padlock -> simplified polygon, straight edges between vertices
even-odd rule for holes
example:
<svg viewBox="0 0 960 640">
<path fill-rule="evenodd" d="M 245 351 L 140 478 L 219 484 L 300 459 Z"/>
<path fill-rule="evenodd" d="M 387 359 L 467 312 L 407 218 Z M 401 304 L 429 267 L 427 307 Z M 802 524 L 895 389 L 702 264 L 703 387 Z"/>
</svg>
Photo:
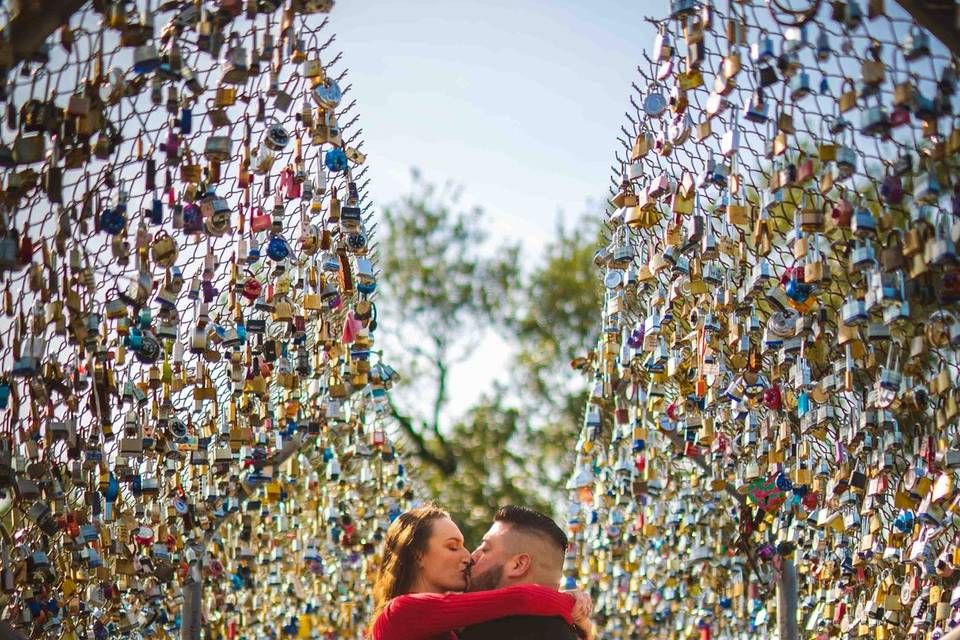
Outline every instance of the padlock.
<svg viewBox="0 0 960 640">
<path fill-rule="evenodd" d="M 908 33 L 900 45 L 904 55 L 907 61 L 912 61 L 924 56 L 930 56 L 930 41 L 928 32 L 916 25 L 911 25 Z"/>
<path fill-rule="evenodd" d="M 765 30 L 762 30 L 757 41 L 751 44 L 750 49 L 750 57 L 753 62 L 759 64 L 764 64 L 772 60 L 775 57 L 773 39 L 769 36 Z"/>
<path fill-rule="evenodd" d="M 900 347 L 899 343 L 891 343 L 887 353 L 886 364 L 881 370 L 878 382 L 880 387 L 898 394 L 900 389 L 902 377 L 900 370 Z"/>
<path fill-rule="evenodd" d="M 836 148 L 836 164 L 840 174 L 843 177 L 849 177 L 857 170 L 858 162 L 858 155 L 855 149 L 849 146 L 841 144 Z"/>
<path fill-rule="evenodd" d="M 290 136 L 279 122 L 275 122 L 268 127 L 263 142 L 266 147 L 274 151 L 281 151 L 289 144 Z"/>
<path fill-rule="evenodd" d="M 890 128 L 890 118 L 882 104 L 879 104 L 869 107 L 862 112 L 861 128 L 860 130 L 864 135 L 875 136 L 883 136 Z"/>
<path fill-rule="evenodd" d="M 330 77 L 327 77 L 313 86 L 311 94 L 317 105 L 326 110 L 331 111 L 337 108 L 342 98 L 342 92 L 336 80 Z"/>
<path fill-rule="evenodd" d="M 178 252 L 176 243 L 172 237 L 164 231 L 160 231 L 154 237 L 151 246 L 151 256 L 154 262 L 159 266 L 166 268 L 172 267 L 177 258 Z"/>
<path fill-rule="evenodd" d="M 160 59 L 155 44 L 151 43 L 147 43 L 135 48 L 133 56 L 133 71 L 141 75 L 150 73 L 156 70 L 160 63 Z"/>
<path fill-rule="evenodd" d="M 652 59 L 659 63 L 669 60 L 674 55 L 674 50 L 669 35 L 661 28 L 656 35 L 652 49 Z"/>
<path fill-rule="evenodd" d="M 940 266 L 950 263 L 955 263 L 957 259 L 956 249 L 949 221 L 944 217 L 942 217 L 935 227 L 933 237 L 928 240 L 924 248 L 924 259 L 929 264 Z"/>
<path fill-rule="evenodd" d="M 875 253 L 873 248 L 869 239 L 862 243 L 857 242 L 851 254 L 851 264 L 854 270 L 864 270 L 872 268 L 875 264 Z"/>
<path fill-rule="evenodd" d="M 813 93 L 809 72 L 799 72 L 792 76 L 789 83 L 791 101 L 796 102 Z"/>
<path fill-rule="evenodd" d="M 249 76 L 248 59 L 248 55 L 246 49 L 241 45 L 239 33 L 234 32 L 229 35 L 228 47 L 221 67 L 222 71 L 221 82 L 226 84 L 237 85 L 245 84 Z"/>
<path fill-rule="evenodd" d="M 745 118 L 749 121 L 762 124 L 768 120 L 769 103 L 764 97 L 762 89 L 758 88 L 752 93 L 750 98 L 744 105 L 743 109 Z"/>
<path fill-rule="evenodd" d="M 867 314 L 864 301 L 851 295 L 847 299 L 842 306 L 841 312 L 843 324 L 848 327 L 856 326 L 863 323 L 867 320 Z"/>
</svg>

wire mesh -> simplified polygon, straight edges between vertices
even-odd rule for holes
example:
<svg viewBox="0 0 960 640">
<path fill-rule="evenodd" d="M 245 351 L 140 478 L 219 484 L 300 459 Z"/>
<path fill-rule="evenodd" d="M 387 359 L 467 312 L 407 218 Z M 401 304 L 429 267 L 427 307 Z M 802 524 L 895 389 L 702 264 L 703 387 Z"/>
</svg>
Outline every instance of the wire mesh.
<svg viewBox="0 0 960 640">
<path fill-rule="evenodd" d="M 955 610 L 930 599 L 930 585 L 951 586 L 929 563 L 955 547 L 953 518 L 901 497 L 915 473 L 933 480 L 955 474 L 946 456 L 956 450 L 956 413 L 950 409 L 957 359 L 953 343 L 924 337 L 953 321 L 955 261 L 921 261 L 884 272 L 881 253 L 914 227 L 953 243 L 956 239 L 954 184 L 954 63 L 948 51 L 899 8 L 878 2 L 792 3 L 810 13 L 802 25 L 776 3 L 746 1 L 726 4 L 671 2 L 671 16 L 653 20 L 662 36 L 640 64 L 611 172 L 608 245 L 596 259 L 608 291 L 601 319 L 604 331 L 587 371 L 595 380 L 571 481 L 569 577 L 592 585 L 602 637 L 765 637 L 774 632 L 779 563 L 792 558 L 800 569 L 801 634 L 915 636 L 919 629 L 945 629 Z M 912 586 L 900 613 L 870 607 L 888 575 Z M 877 297 L 863 318 L 849 316 L 847 304 L 872 289 Z M 902 375 L 891 398 L 878 382 L 886 364 Z M 702 33 L 700 71 L 689 68 L 690 44 Z M 855 471 L 890 488 L 849 487 Z M 754 479 L 786 504 L 768 503 L 748 485 Z M 832 276 L 805 281 L 813 263 L 822 263 Z M 645 101 L 651 94 L 662 94 L 666 108 L 661 116 Z M 746 219 L 729 219 L 730 203 L 746 205 Z M 643 132 L 650 132 L 649 151 L 635 145 Z M 741 70 L 731 79 L 732 60 L 739 54 Z M 890 194 L 895 186 L 906 194 L 901 203 Z M 946 381 L 942 389 L 927 384 L 940 376 Z M 761 89 L 764 67 L 773 82 Z M 922 534 L 933 542 L 913 548 Z"/>
<path fill-rule="evenodd" d="M 17 577 L 2 597 L 5 618 L 28 632 L 67 637 L 166 637 L 178 630 L 183 599 L 179 586 L 203 581 L 205 637 L 277 636 L 277 629 L 307 637 L 361 637 L 369 616 L 369 587 L 376 564 L 376 541 L 413 494 L 382 420 L 391 371 L 371 348 L 376 319 L 376 229 L 357 110 L 322 2 L 172 2 L 130 8 L 126 2 L 88 4 L 72 16 L 44 61 L 29 61 L 8 72 L 5 125 L 0 132 L 3 196 L 4 262 L 4 316 L 0 323 L 4 440 L 12 445 L 14 476 L 34 478 L 42 490 L 32 500 L 11 485 L 3 531 L 4 569 Z M 35 499 L 48 506 L 54 526 L 45 532 L 46 520 Z M 330 78 L 342 87 L 342 99 L 331 96 Z M 32 162 L 28 146 L 38 144 L 44 151 Z M 52 571 L 36 566 L 43 551 Z"/>
</svg>

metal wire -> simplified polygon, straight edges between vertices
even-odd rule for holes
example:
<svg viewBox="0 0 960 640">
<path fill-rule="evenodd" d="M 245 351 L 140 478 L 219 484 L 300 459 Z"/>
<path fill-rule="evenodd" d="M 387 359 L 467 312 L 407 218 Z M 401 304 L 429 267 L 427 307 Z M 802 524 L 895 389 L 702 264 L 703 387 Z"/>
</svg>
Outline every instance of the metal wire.
<svg viewBox="0 0 960 640">
<path fill-rule="evenodd" d="M 766 410 L 758 398 L 728 410 L 721 393 L 737 370 L 729 362 L 736 346 L 726 341 L 727 313 L 742 320 L 757 313 L 761 332 L 748 334 L 762 356 L 761 372 L 771 372 L 781 360 L 780 350 L 761 345 L 762 329 L 775 309 L 763 300 L 763 292 L 797 264 L 792 245 L 795 216 L 805 197 L 826 213 L 826 231 L 806 235 L 812 250 L 818 237 L 834 277 L 813 292 L 827 314 L 819 323 L 822 334 L 805 348 L 836 349 L 842 302 L 864 285 L 860 271 L 848 269 L 850 254 L 863 240 L 830 222 L 830 207 L 844 200 L 872 208 L 882 233 L 869 236 L 879 257 L 887 229 L 915 224 L 915 206 L 891 207 L 878 198 L 885 175 L 899 157 L 925 158 L 932 143 L 947 141 L 954 123 L 951 115 L 939 118 L 933 134 L 924 136 L 916 122 L 892 129 L 889 137 L 865 135 L 856 120 L 833 135 L 827 131 L 840 115 L 854 120 L 881 103 L 889 110 L 897 83 L 911 81 L 917 96 L 933 97 L 953 60 L 931 35 L 931 55 L 908 61 L 903 51 L 906 37 L 922 35 L 910 17 L 893 6 L 883 15 L 862 18 L 857 26 L 832 19 L 830 11 L 859 3 L 801 3 L 812 17 L 790 40 L 797 45 L 794 74 L 809 73 L 810 95 L 794 98 L 789 77 L 764 90 L 770 120 L 759 124 L 743 117 L 759 84 L 759 65 L 750 61 L 750 44 L 771 36 L 775 68 L 793 18 L 776 15 L 776 4 L 746 1 L 719 6 L 699 2 L 684 18 L 649 19 L 674 47 L 667 79 L 658 81 L 658 72 L 668 64 L 644 53 L 611 168 L 611 197 L 621 192 L 636 135 L 648 130 L 661 145 L 677 133 L 671 110 L 658 119 L 645 115 L 641 101 L 652 93 L 669 94 L 684 66 L 684 21 L 689 29 L 706 4 L 712 9 L 713 27 L 704 31 L 703 84 L 686 91 L 692 128 L 710 119 L 712 129 L 702 141 L 688 140 L 664 154 L 653 148 L 641 158 L 636 192 L 663 174 L 675 187 L 685 174 L 694 177 L 706 233 L 732 241 L 709 264 L 719 265 L 724 285 L 708 284 L 704 293 L 692 293 L 687 269 L 668 266 L 647 282 L 636 282 L 636 275 L 654 252 L 662 252 L 672 243 L 666 229 L 678 222 L 681 242 L 691 215 L 673 215 L 669 199 L 658 200 L 659 223 L 623 231 L 625 209 L 610 208 L 604 213 L 609 245 L 597 258 L 601 277 L 615 271 L 602 314 L 603 333 L 589 372 L 597 382 L 577 449 L 579 462 L 571 480 L 571 528 L 576 550 L 567 556 L 569 581 L 592 586 L 602 638 L 685 637 L 702 629 L 719 638 L 769 637 L 774 618 L 774 570 L 752 558 L 784 540 L 787 529 L 796 522 L 801 594 L 840 584 L 849 612 L 874 589 L 875 568 L 895 566 L 900 559 L 880 557 L 888 536 L 874 536 L 875 552 L 865 565 L 867 576 L 851 584 L 847 571 L 814 577 L 824 549 L 855 549 L 864 536 L 806 525 L 798 496 L 761 524 L 762 531 L 744 534 L 743 525 L 756 511 L 716 507 L 732 500 L 720 488 L 725 482 L 740 487 L 751 474 L 791 476 L 802 464 L 816 474 L 823 463 L 829 478 L 843 466 L 873 465 L 879 451 L 895 455 L 891 483 L 919 461 L 919 443 L 910 436 L 928 433 L 938 405 L 912 412 L 900 404 L 884 419 L 906 434 L 900 446 L 878 445 L 886 429 L 859 428 L 860 415 L 867 410 L 866 387 L 854 393 L 826 389 L 825 402 L 810 401 L 809 418 L 799 420 L 794 405 L 782 411 Z M 663 415 L 671 401 L 682 404 L 687 393 L 672 376 L 652 374 L 643 364 L 652 348 L 624 350 L 628 337 L 654 314 L 664 315 L 672 306 L 674 318 L 660 330 L 668 342 L 695 335 L 707 313 L 719 320 L 721 330 L 706 339 L 718 362 L 717 399 L 703 410 L 704 419 L 714 418 L 717 437 L 693 452 L 702 456 L 709 474 L 684 460 L 683 435 L 683 421 Z M 770 255 L 760 256 L 754 249 L 752 231 L 770 193 L 770 177 L 788 162 L 798 165 L 804 156 L 815 159 L 813 184 L 783 190 L 785 204 L 767 209 L 773 235 Z M 864 62 L 874 59 L 868 49 L 878 43 L 886 77 L 876 97 L 858 97 L 856 109 L 842 115 L 837 108 L 840 92 L 860 82 Z M 856 172 L 821 194 L 817 178 L 836 165 L 817 160 L 817 145 L 824 140 L 846 145 L 856 152 Z M 906 392 L 943 369 L 956 381 L 956 354 L 949 348 L 929 350 L 923 361 L 911 360 L 912 381 L 902 384 Z M 730 107 L 709 118 L 706 101 L 730 51 L 741 53 L 742 68 L 724 101 Z M 741 177 L 739 201 L 751 207 L 749 224 L 733 226 L 725 218 L 729 189 L 701 179 L 708 171 Z M 718 310 L 712 299 L 724 286 L 742 294 L 750 287 L 752 270 L 765 257 L 773 277 L 735 310 Z M 952 219 L 953 160 L 938 164 L 949 179 L 929 209 L 930 220 Z M 769 155 L 780 113 L 793 115 L 784 155 Z M 766 464 L 780 423 L 786 422 L 791 433 L 783 462 Z M 859 513 L 861 504 L 821 495 L 817 507 L 825 513 Z M 750 560 L 738 583 L 728 582 L 724 551 Z M 924 319 L 941 304 L 912 293 L 910 299 L 913 321 Z M 892 492 L 876 508 L 883 531 L 891 532 L 898 512 L 890 508 Z M 840 352 L 814 358 L 813 384 L 829 374 Z M 862 367 L 871 351 L 882 364 L 890 341 L 863 341 L 868 350 L 855 366 Z M 815 436 L 812 417 L 827 406 L 835 412 Z M 724 156 L 721 138 L 736 130 L 740 149 Z M 913 324 L 894 325 L 893 336 L 908 346 Z M 812 629 L 838 633 L 839 625 L 814 617 Z M 956 424 L 950 419 L 940 437 L 956 447 Z M 626 242 L 629 265 L 607 261 Z M 800 395 L 789 374 L 778 380 L 784 393 Z M 724 28 L 732 19 L 739 42 L 730 43 Z M 801 610 L 808 617 L 817 599 L 803 600 Z M 655 397 L 649 385 L 661 385 L 666 398 Z M 812 451 L 808 461 L 797 457 L 801 446 Z M 710 551 L 694 557 L 691 550 L 701 545 Z M 874 436 L 872 446 L 863 445 L 862 433 Z M 693 322 L 685 315 L 692 308 L 699 310 Z M 787 366 L 796 361 L 800 354 L 788 354 Z M 818 38 L 828 43 L 818 56 Z"/>
<path fill-rule="evenodd" d="M 52 46 L 49 63 L 26 63 L 10 72 L 7 103 L 14 112 L 33 97 L 64 107 L 100 64 L 104 80 L 97 88 L 106 104 L 103 114 L 122 138 L 108 153 L 70 167 L 70 155 L 0 171 L 6 191 L 3 231 L 14 228 L 37 246 L 30 269 L 3 272 L 1 287 L 9 299 L 8 312 L 0 321 L 0 370 L 14 400 L 2 414 L 3 435 L 14 438 L 16 453 L 25 453 L 28 442 L 41 438 L 37 457 L 62 472 L 68 500 L 55 500 L 54 509 L 78 508 L 107 538 L 99 554 L 109 580 L 77 554 L 95 545 L 74 543 L 63 533 L 49 539 L 24 518 L 28 503 L 14 507 L 12 536 L 18 550 L 45 549 L 59 576 L 47 595 L 61 607 L 43 632 L 72 631 L 85 637 L 166 637 L 177 629 L 182 600 L 177 585 L 201 578 L 205 586 L 205 635 L 212 638 L 270 634 L 293 619 L 311 637 L 361 637 L 371 614 L 369 589 L 377 563 L 376 544 L 390 520 L 407 502 L 413 489 L 399 462 L 402 451 L 387 442 L 372 448 L 367 443 L 375 431 L 391 429 L 384 420 L 384 403 L 363 383 L 337 408 L 329 387 L 352 374 L 350 346 L 340 344 L 340 329 L 359 300 L 375 301 L 376 294 L 346 293 L 342 306 L 308 314 L 305 336 L 250 305 L 241 307 L 245 319 L 266 318 L 267 334 L 248 338 L 259 349 L 269 337 L 283 341 L 291 364 L 303 354 L 314 368 L 295 391 L 271 384 L 268 402 L 251 401 L 268 419 L 254 430 L 254 444 L 228 456 L 228 462 L 201 468 L 186 458 L 164 470 L 171 456 L 154 453 L 128 458 L 129 474 L 158 478 L 160 487 L 152 500 L 122 481 L 113 521 L 83 509 L 89 466 L 72 481 L 65 447 L 41 440 L 55 421 L 73 420 L 84 450 L 103 450 L 102 471 L 122 475 L 121 438 L 107 439 L 98 417 L 118 401 L 93 374 L 109 351 L 118 395 L 129 381 L 146 389 L 146 403 L 112 410 L 112 432 L 120 435 L 130 411 L 147 426 L 156 421 L 163 389 L 149 384 L 151 367 L 140 363 L 108 317 L 110 306 L 144 270 L 149 273 L 147 309 L 170 323 L 173 334 L 158 365 L 186 384 L 170 393 L 171 411 L 186 423 L 189 438 L 212 437 L 211 449 L 226 446 L 236 395 L 228 357 L 212 363 L 188 351 L 179 363 L 172 344 L 190 344 L 199 304 L 190 294 L 192 280 L 207 280 L 214 291 L 209 307 L 210 323 L 224 332 L 234 328 L 238 291 L 249 273 L 271 291 L 282 278 L 280 266 L 291 276 L 291 300 L 299 309 L 308 290 L 307 273 L 320 259 L 302 245 L 311 223 L 332 234 L 334 247 L 346 243 L 346 234 L 325 218 L 334 189 L 344 200 L 352 177 L 368 238 L 367 250 L 356 255 L 376 261 L 374 210 L 368 194 L 367 164 L 329 177 L 329 186 L 315 199 L 287 194 L 279 176 L 283 168 L 299 169 L 294 140 L 302 140 L 302 167 L 310 183 L 331 147 L 312 143 L 303 118 L 312 111 L 311 82 L 290 56 L 299 49 L 340 83 L 344 96 L 335 112 L 345 147 L 362 150 L 360 121 L 326 17 L 269 13 L 234 19 L 224 33 L 223 53 L 233 46 L 259 47 L 261 73 L 238 88 L 236 104 L 222 109 L 228 125 L 219 127 L 215 94 L 225 62 L 203 51 L 190 17 L 195 9 L 218 10 L 211 3 L 167 2 L 156 12 L 158 48 L 167 53 L 174 42 L 204 92 L 196 96 L 182 81 L 134 71 L 134 53 L 89 3 L 71 18 L 72 47 Z M 229 204 L 231 231 L 219 237 L 203 233 L 190 238 L 174 225 L 172 203 L 186 205 L 197 187 L 181 180 L 181 157 L 202 161 L 209 136 L 228 136 L 232 150 L 213 189 Z M 256 455 L 276 456 L 290 437 L 287 419 L 324 424 L 276 475 L 253 484 L 248 497 L 242 490 Z M 68 402 L 35 380 L 11 377 L 32 336 L 42 364 L 58 363 L 78 384 Z M 161 231 L 176 239 L 184 288 L 160 313 L 153 296 L 172 276 L 145 258 Z M 263 150 L 270 126 L 280 124 L 291 137 L 268 171 L 243 190 L 238 181 L 245 148 Z M 151 574 L 164 554 L 154 547 L 131 547 L 131 533 L 149 524 L 181 573 L 167 583 Z M 63 166 L 62 203 L 53 203 L 42 188 L 29 188 L 16 199 L 11 190 L 17 180 L 42 183 L 51 166 Z M 98 229 L 102 211 L 115 205 L 121 190 L 127 199 L 127 227 L 112 239 Z M 90 330 L 101 332 L 102 354 L 78 344 L 63 323 L 92 319 Z M 28 608 L 29 593 L 21 589 L 2 598 L 18 624 L 40 626 L 36 616 L 15 617 Z M 13 149 L 24 134 L 19 115 L 0 130 L 0 145 Z M 268 241 L 278 235 L 290 240 L 291 259 L 267 260 Z M 274 230 L 251 232 L 251 206 L 273 213 Z M 68 287 L 78 292 L 83 314 L 53 311 Z M 195 400 L 192 383 L 205 371 L 216 398 Z M 280 49 L 277 77 L 271 88 L 271 54 L 263 49 L 268 33 Z M 265 254 L 258 263 L 238 264 L 241 240 Z M 166 513 L 181 495 L 189 500 L 191 520 Z M 318 330 L 321 322 L 329 323 L 335 348 L 324 350 Z M 175 129 L 184 108 L 192 110 L 192 132 Z M 156 162 L 156 187 L 147 188 L 148 161 Z M 122 559 L 132 559 L 138 576 L 117 570 Z M 160 224 L 150 221 L 155 199 L 162 202 Z M 128 95 L 114 100 L 108 92 L 123 86 Z M 65 595 L 67 580 L 80 587 L 77 595 Z M 291 99 L 284 111 L 277 87 Z M 95 153 L 103 132 L 90 140 Z M 346 271 L 358 269 L 352 253 Z M 246 379 L 257 373 L 243 366 Z"/>
</svg>

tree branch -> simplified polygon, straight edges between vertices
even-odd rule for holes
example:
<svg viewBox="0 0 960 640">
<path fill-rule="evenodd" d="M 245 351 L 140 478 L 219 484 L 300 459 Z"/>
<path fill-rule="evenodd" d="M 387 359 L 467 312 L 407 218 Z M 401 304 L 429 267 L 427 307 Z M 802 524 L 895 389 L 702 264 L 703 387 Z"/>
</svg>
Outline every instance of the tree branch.
<svg viewBox="0 0 960 640">
<path fill-rule="evenodd" d="M 448 373 L 447 368 L 442 360 L 438 359 L 434 363 L 437 369 L 437 375 L 438 385 L 434 404 L 432 428 L 435 435 L 444 442 L 446 441 L 440 433 L 440 414 L 443 406 L 446 400 L 447 377 Z"/>
<path fill-rule="evenodd" d="M 430 450 L 424 437 L 414 426 L 410 417 L 402 415 L 394 403 L 391 395 L 387 394 L 392 417 L 397 421 L 403 431 L 413 443 L 417 451 L 417 455 L 425 462 L 433 466 L 446 476 L 452 475 L 456 470 L 456 460 L 449 451 L 447 442 L 440 440 L 446 452 L 442 458 Z"/>
<path fill-rule="evenodd" d="M 447 466 L 451 469 L 450 475 L 457 469 L 457 459 L 450 444 L 440 431 L 441 411 L 447 399 L 447 386 L 448 368 L 443 356 L 445 350 L 440 337 L 435 336 L 434 340 L 437 350 L 434 364 L 437 370 L 437 379 L 438 385 L 434 405 L 432 430 L 443 451 Z"/>
</svg>

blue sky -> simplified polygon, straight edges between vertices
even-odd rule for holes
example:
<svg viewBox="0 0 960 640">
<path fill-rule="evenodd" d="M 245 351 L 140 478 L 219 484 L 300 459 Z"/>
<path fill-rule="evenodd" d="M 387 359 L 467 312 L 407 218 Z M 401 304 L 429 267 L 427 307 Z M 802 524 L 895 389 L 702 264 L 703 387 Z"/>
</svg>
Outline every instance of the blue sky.
<svg viewBox="0 0 960 640">
<path fill-rule="evenodd" d="M 340 0 L 331 14 L 331 26 L 338 36 L 332 50 L 341 50 L 357 105 L 370 165 L 371 194 L 380 209 L 410 188 L 410 168 L 416 166 L 433 182 L 453 181 L 464 186 L 463 202 L 483 206 L 493 241 L 520 236 L 531 266 L 563 217 L 570 225 L 588 210 L 588 200 L 606 192 L 616 139 L 628 102 L 631 81 L 637 79 L 636 66 L 656 34 L 643 16 L 664 16 L 667 2 L 548 2 L 540 0 L 471 2 L 461 0 L 431 1 Z M 473 359 L 454 372 L 449 415 L 456 415 L 483 391 L 508 359 L 502 339 L 489 334 Z"/>
</svg>

